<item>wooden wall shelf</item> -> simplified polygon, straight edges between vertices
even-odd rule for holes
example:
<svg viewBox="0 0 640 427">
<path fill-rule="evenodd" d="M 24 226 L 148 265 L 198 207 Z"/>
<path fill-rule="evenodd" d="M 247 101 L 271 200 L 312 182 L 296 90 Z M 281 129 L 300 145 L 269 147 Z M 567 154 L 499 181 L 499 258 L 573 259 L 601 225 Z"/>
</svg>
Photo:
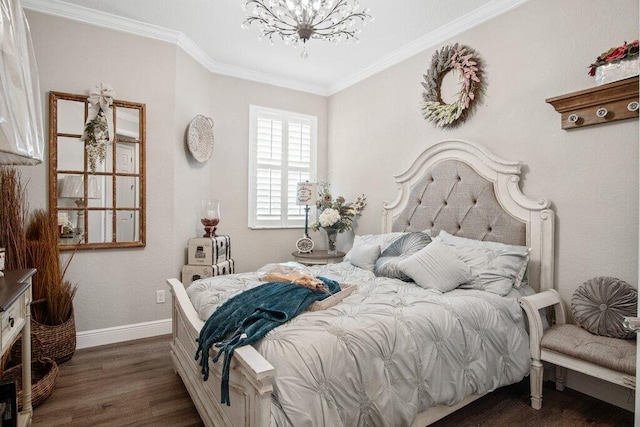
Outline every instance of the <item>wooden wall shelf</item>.
<svg viewBox="0 0 640 427">
<path fill-rule="evenodd" d="M 638 105 L 639 91 L 639 76 L 633 77 L 584 90 L 546 99 L 547 103 L 551 104 L 561 115 L 561 123 L 562 129 L 568 129 L 579 128 L 592 125 L 639 117 Z"/>
</svg>

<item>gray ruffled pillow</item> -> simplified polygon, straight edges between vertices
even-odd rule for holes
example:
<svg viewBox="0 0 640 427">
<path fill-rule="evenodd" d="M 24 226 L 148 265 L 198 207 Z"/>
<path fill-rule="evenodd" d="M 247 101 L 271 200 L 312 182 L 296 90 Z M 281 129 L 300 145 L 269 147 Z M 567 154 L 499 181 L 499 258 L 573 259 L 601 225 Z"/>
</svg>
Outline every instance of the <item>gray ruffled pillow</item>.
<svg viewBox="0 0 640 427">
<path fill-rule="evenodd" d="M 460 259 L 470 266 L 473 276 L 470 281 L 459 287 L 463 289 L 476 289 L 491 292 L 505 297 L 513 287 L 518 288 L 522 286 L 522 280 L 526 272 L 529 258 L 529 250 L 526 246 L 508 245 L 497 242 L 481 241 L 454 236 L 442 230 L 438 237 L 445 243 L 449 245 Z"/>
<path fill-rule="evenodd" d="M 596 335 L 618 338 L 633 338 L 636 333 L 623 328 L 623 317 L 635 317 L 637 313 L 638 292 L 629 284 L 619 279 L 610 277 L 597 277 L 587 281 L 576 290 L 571 300 L 571 309 L 576 322 L 584 329 Z"/>
<path fill-rule="evenodd" d="M 377 276 L 382 276 L 399 279 L 407 282 L 412 281 L 398 266 L 398 262 L 411 256 L 427 246 L 432 240 L 429 234 L 421 232 L 413 232 L 402 236 L 389 245 L 381 254 L 375 264 L 374 273 Z"/>
<path fill-rule="evenodd" d="M 458 286 L 471 280 L 472 276 L 470 267 L 458 258 L 455 252 L 446 244 L 440 241 L 435 240 L 413 255 L 398 262 L 398 266 L 419 286 L 426 289 L 436 289 L 442 292 L 448 292 L 454 289 Z"/>
</svg>

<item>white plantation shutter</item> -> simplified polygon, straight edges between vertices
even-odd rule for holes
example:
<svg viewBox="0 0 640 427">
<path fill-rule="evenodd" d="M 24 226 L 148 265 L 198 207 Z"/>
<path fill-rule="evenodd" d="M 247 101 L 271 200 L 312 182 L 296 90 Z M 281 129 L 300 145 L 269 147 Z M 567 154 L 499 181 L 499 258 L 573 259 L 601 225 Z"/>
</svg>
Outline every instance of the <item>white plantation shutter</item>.
<svg viewBox="0 0 640 427">
<path fill-rule="evenodd" d="M 282 188 L 281 183 L 282 178 L 283 124 L 282 116 L 277 114 L 262 114 L 257 117 L 256 132 L 256 175 L 254 183 L 256 190 L 256 196 L 255 214 L 257 219 L 263 221 L 279 221 L 281 217 Z"/>
<path fill-rule="evenodd" d="M 276 228 L 299 227 L 304 225 L 304 207 L 296 205 L 296 187 L 298 182 L 307 180 L 311 181 L 316 171 L 316 141 L 317 121 L 315 117 L 255 106 L 250 106 L 250 121 L 251 125 L 249 151 L 249 228 Z"/>
</svg>

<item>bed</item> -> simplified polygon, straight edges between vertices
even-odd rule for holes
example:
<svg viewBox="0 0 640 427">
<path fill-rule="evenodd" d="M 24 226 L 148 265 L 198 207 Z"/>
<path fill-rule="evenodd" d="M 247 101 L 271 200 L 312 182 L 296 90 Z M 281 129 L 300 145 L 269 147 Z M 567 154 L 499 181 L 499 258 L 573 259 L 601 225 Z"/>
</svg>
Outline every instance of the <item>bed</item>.
<svg viewBox="0 0 640 427">
<path fill-rule="evenodd" d="M 173 362 L 206 426 L 366 425 L 428 425 L 499 387 L 520 381 L 530 370 L 529 341 L 522 312 L 516 300 L 520 296 L 553 288 L 554 214 L 547 200 L 526 198 L 519 188 L 521 163 L 503 160 L 474 142 L 448 139 L 428 147 L 405 172 L 395 177 L 399 190 L 396 200 L 384 204 L 381 235 L 357 237 L 345 263 L 309 267 L 313 274 L 357 286 L 352 294 L 328 310 L 306 312 L 272 331 L 254 345 L 237 348 L 232 359 L 229 381 L 230 407 L 220 403 L 220 363 L 210 363 L 210 378 L 204 382 L 195 356 L 197 337 L 208 315 L 227 298 L 256 285 L 261 272 L 243 273 L 196 281 L 187 290 L 177 279 L 168 279 L 173 301 L 173 336 L 170 350 Z M 478 246 L 508 248 L 526 248 L 521 272 L 509 276 L 508 289 L 504 287 L 504 278 L 483 283 L 481 288 L 444 290 L 422 285 L 394 278 L 378 276 L 355 260 L 354 253 L 372 243 L 379 244 L 383 256 L 401 236 L 416 236 L 425 233 L 434 241 L 424 248 L 439 248 L 449 255 L 453 249 L 462 259 Z M 502 262 L 495 256 L 487 264 Z M 416 262 L 402 261 L 407 268 Z"/>
</svg>

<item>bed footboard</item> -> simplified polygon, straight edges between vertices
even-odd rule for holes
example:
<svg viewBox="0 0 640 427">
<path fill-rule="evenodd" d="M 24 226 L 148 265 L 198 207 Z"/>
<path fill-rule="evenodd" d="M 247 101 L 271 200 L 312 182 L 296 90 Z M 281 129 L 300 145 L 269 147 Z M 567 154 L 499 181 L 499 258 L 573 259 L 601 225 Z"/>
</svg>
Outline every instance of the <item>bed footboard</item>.
<svg viewBox="0 0 640 427">
<path fill-rule="evenodd" d="M 269 427 L 271 423 L 271 402 L 272 384 L 275 368 L 250 345 L 241 347 L 235 350 L 231 363 L 229 378 L 229 387 L 231 406 L 220 403 L 221 363 L 213 364 L 210 359 L 210 376 L 207 382 L 203 381 L 198 362 L 194 358 L 196 347 L 196 339 L 204 323 L 198 316 L 189 299 L 181 282 L 176 279 L 167 279 L 172 295 L 172 330 L 171 355 L 176 373 L 180 375 L 205 425 L 219 427 Z M 455 406 L 439 405 L 417 415 L 412 427 L 427 426 L 482 396 L 473 394 Z"/>
<path fill-rule="evenodd" d="M 196 339 L 204 323 L 198 316 L 189 299 L 181 282 L 176 279 L 167 279 L 172 295 L 172 330 L 171 355 L 176 373 L 180 375 L 205 425 L 218 427 L 223 426 L 269 427 L 271 418 L 271 398 L 274 367 L 251 346 L 244 346 L 235 350 L 230 367 L 229 382 L 230 406 L 221 403 L 220 393 L 221 363 L 213 364 L 210 359 L 210 376 L 207 381 L 203 381 L 198 362 L 194 358 L 196 347 Z"/>
</svg>

